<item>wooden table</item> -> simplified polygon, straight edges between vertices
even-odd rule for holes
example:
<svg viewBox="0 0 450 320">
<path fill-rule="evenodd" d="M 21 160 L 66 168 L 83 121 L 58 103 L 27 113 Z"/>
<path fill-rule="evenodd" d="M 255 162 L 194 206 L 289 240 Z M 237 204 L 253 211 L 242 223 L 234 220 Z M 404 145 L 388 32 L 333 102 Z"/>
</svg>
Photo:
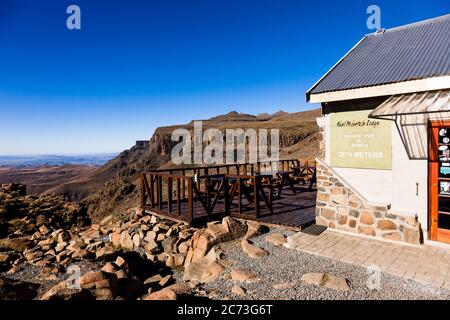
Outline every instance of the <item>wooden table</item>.
<svg viewBox="0 0 450 320">
<path fill-rule="evenodd" d="M 294 194 L 296 193 L 295 187 L 294 186 L 294 182 L 291 178 L 290 175 L 294 173 L 294 171 L 263 171 L 257 174 L 264 177 L 271 176 L 275 176 L 279 178 L 279 180 L 277 188 L 277 192 L 276 196 L 278 200 L 279 199 L 281 198 L 282 190 L 284 186 L 289 186 Z"/>
<path fill-rule="evenodd" d="M 314 166 L 299 166 L 297 167 L 292 167 L 293 173 L 293 180 L 298 180 L 302 182 L 304 184 L 306 184 L 306 182 L 309 182 L 309 189 L 311 190 L 316 178 L 316 167 Z"/>
</svg>

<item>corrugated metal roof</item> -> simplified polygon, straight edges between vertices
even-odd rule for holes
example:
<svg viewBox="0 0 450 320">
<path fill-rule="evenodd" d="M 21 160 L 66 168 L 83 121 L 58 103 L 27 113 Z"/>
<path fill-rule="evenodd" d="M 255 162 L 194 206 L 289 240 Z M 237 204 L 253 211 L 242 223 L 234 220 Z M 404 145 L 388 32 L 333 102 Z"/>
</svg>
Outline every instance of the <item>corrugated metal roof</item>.
<svg viewBox="0 0 450 320">
<path fill-rule="evenodd" d="M 385 30 L 384 33 L 367 35 L 307 93 L 313 94 L 359 88 L 377 85 L 441 76 L 450 75 L 450 14 L 444 16 L 399 27 Z"/>
</svg>

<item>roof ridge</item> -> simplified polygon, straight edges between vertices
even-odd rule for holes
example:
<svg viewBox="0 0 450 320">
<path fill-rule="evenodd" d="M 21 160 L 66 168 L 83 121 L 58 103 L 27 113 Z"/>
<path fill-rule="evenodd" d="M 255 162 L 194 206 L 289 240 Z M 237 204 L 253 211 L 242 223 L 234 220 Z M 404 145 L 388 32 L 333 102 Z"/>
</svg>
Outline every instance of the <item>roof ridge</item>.
<svg viewBox="0 0 450 320">
<path fill-rule="evenodd" d="M 447 19 L 450 19 L 450 14 L 446 14 L 446 15 L 439 16 L 411 23 L 390 28 L 386 28 L 384 33 L 389 32 L 405 29 L 413 27 L 424 24 L 436 22 Z M 367 36 L 372 36 L 376 35 L 376 32 L 371 33 L 367 34 Z"/>
</svg>

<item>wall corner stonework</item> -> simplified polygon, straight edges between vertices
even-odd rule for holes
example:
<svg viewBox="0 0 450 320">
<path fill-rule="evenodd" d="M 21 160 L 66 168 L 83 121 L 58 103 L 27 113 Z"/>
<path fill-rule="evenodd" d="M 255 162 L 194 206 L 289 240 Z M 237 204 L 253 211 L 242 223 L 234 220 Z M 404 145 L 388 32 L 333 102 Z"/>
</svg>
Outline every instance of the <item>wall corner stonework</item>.
<svg viewBox="0 0 450 320">
<path fill-rule="evenodd" d="M 320 117 L 322 118 L 316 118 L 316 120 L 319 130 L 319 147 L 318 158 L 324 160 L 326 156 L 326 149 L 325 134 L 324 130 L 325 124 L 325 117 Z"/>
<path fill-rule="evenodd" d="M 389 207 L 384 205 L 376 205 L 368 203 L 343 183 L 333 172 L 333 170 L 322 163 L 317 162 L 317 189 L 316 212 L 316 224 L 325 226 L 329 228 L 386 240 L 405 242 L 411 244 L 419 244 L 423 243 L 423 238 L 421 226 L 416 217 L 396 214 L 389 211 Z"/>
</svg>

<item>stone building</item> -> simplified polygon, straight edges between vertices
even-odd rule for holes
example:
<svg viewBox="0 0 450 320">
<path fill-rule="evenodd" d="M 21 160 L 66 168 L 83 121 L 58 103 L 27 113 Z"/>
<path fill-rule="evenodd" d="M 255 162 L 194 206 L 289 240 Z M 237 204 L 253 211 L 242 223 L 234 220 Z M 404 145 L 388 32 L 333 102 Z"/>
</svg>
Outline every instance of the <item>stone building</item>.
<svg viewBox="0 0 450 320">
<path fill-rule="evenodd" d="M 381 30 L 365 36 L 305 94 L 310 103 L 321 103 L 322 117 L 317 119 L 321 134 L 317 176 L 318 185 L 316 223 L 335 229 L 395 241 L 403 241 L 414 244 L 435 241 L 450 243 L 450 14 L 440 17 L 390 29 Z"/>
</svg>

